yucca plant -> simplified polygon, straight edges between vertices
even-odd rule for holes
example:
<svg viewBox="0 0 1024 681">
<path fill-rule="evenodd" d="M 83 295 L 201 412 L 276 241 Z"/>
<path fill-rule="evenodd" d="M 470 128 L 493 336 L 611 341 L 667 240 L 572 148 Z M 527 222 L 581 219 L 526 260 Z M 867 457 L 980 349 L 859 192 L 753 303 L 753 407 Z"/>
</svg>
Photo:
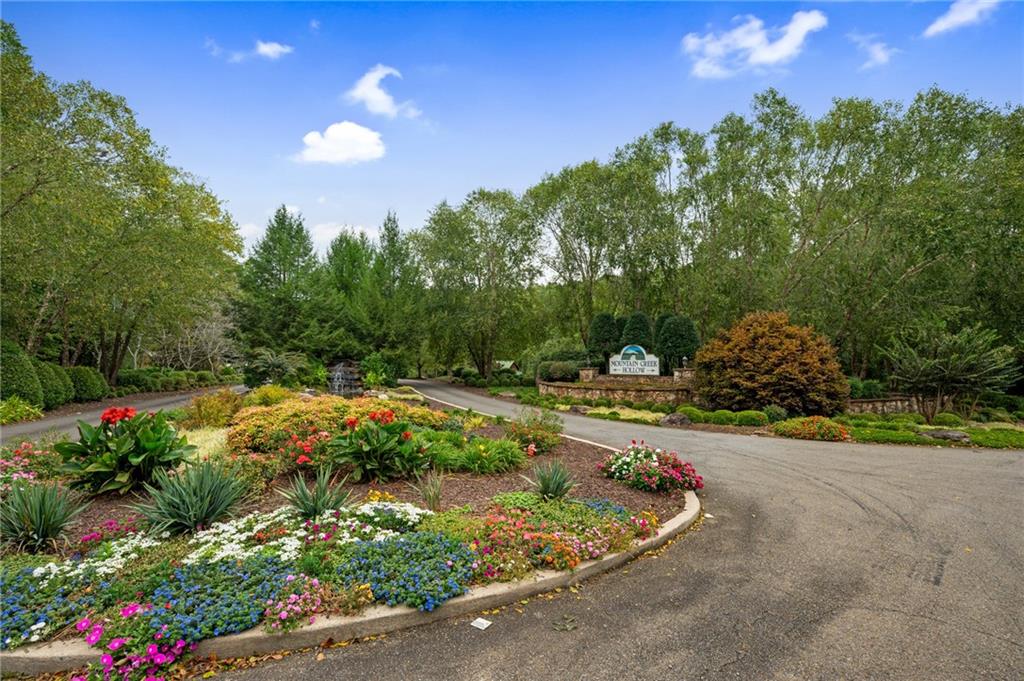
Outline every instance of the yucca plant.
<svg viewBox="0 0 1024 681">
<path fill-rule="evenodd" d="M 577 484 L 569 471 L 561 462 L 557 460 L 535 466 L 533 470 L 534 479 L 523 477 L 536 487 L 539 495 L 547 500 L 562 498 Z"/>
<path fill-rule="evenodd" d="M 301 517 L 305 519 L 314 519 L 329 511 L 337 510 L 349 503 L 350 491 L 341 489 L 348 477 L 344 477 L 336 485 L 332 479 L 333 469 L 328 466 L 319 470 L 312 491 L 307 485 L 301 473 L 294 475 L 289 488 L 279 490 L 280 494 L 293 506 Z"/>
<path fill-rule="evenodd" d="M 63 535 L 68 524 L 89 505 L 80 495 L 54 483 L 44 484 L 17 483 L 8 490 L 0 506 L 0 539 L 20 549 L 33 553 L 56 545 Z"/>
<path fill-rule="evenodd" d="M 442 473 L 431 470 L 424 477 L 417 476 L 417 484 L 409 483 L 410 488 L 419 494 L 428 510 L 438 513 L 441 509 L 441 502 L 443 487 L 444 477 Z"/>
<path fill-rule="evenodd" d="M 133 505 L 133 509 L 144 517 L 154 529 L 177 535 L 202 529 L 231 515 L 232 509 L 245 493 L 246 489 L 244 482 L 222 465 L 207 461 L 187 468 L 172 476 L 160 469 L 155 474 L 157 485 L 144 484 L 150 498 L 150 502 Z"/>
</svg>

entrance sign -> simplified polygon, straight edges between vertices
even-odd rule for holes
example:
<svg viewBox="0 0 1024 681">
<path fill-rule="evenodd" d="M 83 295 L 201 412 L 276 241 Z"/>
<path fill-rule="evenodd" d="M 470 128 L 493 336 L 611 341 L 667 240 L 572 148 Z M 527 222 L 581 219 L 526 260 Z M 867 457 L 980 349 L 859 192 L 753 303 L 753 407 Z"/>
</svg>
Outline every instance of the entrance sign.
<svg viewBox="0 0 1024 681">
<path fill-rule="evenodd" d="M 659 359 L 655 356 L 646 352 L 640 345 L 626 345 L 618 355 L 612 355 L 609 360 L 609 373 L 615 375 L 650 375 L 657 376 L 660 372 L 660 366 Z"/>
</svg>

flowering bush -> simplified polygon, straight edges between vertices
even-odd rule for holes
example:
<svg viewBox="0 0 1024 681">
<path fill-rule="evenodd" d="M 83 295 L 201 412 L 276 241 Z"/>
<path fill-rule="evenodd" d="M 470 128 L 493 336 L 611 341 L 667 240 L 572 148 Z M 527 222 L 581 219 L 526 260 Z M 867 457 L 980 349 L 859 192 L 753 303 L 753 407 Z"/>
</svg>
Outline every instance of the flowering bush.
<svg viewBox="0 0 1024 681">
<path fill-rule="evenodd" d="M 370 412 L 364 422 L 353 416 L 348 417 L 345 422 L 346 430 L 328 443 L 333 463 L 352 468 L 351 478 L 355 481 L 368 480 L 387 481 L 394 478 L 411 478 L 430 464 L 426 454 L 429 443 L 414 436 L 408 423 L 397 421 L 393 409 Z"/>
<path fill-rule="evenodd" d="M 646 491 L 667 493 L 676 490 L 698 490 L 703 488 L 703 480 L 690 463 L 681 461 L 675 452 L 668 452 L 648 446 L 642 440 L 638 445 L 634 440 L 631 445 L 620 451 L 609 454 L 598 467 L 607 477 L 624 482 L 631 487 Z"/>
<path fill-rule="evenodd" d="M 0 568 L 0 595 L 2 606 L 0 613 L 0 650 L 12 649 L 24 644 L 40 641 L 68 626 L 90 608 L 94 599 L 95 594 L 79 592 L 79 580 L 68 578 L 54 579 L 42 584 L 33 567 L 27 566 L 19 569 Z"/>
<path fill-rule="evenodd" d="M 80 544 L 87 548 L 108 540 L 125 537 L 139 532 L 136 526 L 137 518 L 129 518 L 122 522 L 115 519 L 108 519 L 85 534 L 79 540 Z"/>
<path fill-rule="evenodd" d="M 845 427 L 825 417 L 819 416 L 803 417 L 778 422 L 772 425 L 772 431 L 777 435 L 785 437 L 800 439 L 826 441 L 842 441 L 850 439 L 849 433 Z"/>
<path fill-rule="evenodd" d="M 13 449 L 6 447 L 0 448 L 0 492 L 9 490 L 12 483 L 18 480 L 30 481 L 56 477 L 62 462 L 60 456 L 50 449 L 36 447 L 32 442 L 23 442 Z"/>
<path fill-rule="evenodd" d="M 311 430 L 311 432 L 303 436 L 293 433 L 279 450 L 285 459 L 293 462 L 298 466 L 310 464 L 319 459 L 326 450 L 326 446 L 332 437 L 330 432 Z"/>
<path fill-rule="evenodd" d="M 515 420 L 509 421 L 505 424 L 505 432 L 508 437 L 531 451 L 530 456 L 547 454 L 560 444 L 562 427 L 561 419 L 553 412 L 537 409 L 523 411 Z"/>
<path fill-rule="evenodd" d="M 124 494 L 142 483 L 150 482 L 156 469 L 173 469 L 185 460 L 196 448 L 188 443 L 185 437 L 180 437 L 163 412 L 138 414 L 131 407 L 112 407 L 102 413 L 100 426 L 94 427 L 82 421 L 78 421 L 79 441 L 59 443 L 53 446 L 64 458 L 64 471 L 74 477 L 73 484 L 87 488 L 95 493 L 114 491 Z"/>
</svg>

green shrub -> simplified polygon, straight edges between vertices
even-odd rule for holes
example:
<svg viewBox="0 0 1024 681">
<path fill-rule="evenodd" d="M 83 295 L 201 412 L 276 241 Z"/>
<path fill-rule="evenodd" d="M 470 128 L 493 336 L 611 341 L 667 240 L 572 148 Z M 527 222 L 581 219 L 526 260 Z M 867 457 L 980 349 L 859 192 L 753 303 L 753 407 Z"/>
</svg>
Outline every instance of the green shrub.
<svg viewBox="0 0 1024 681">
<path fill-rule="evenodd" d="M 183 534 L 207 527 L 228 517 L 234 507 L 246 491 L 243 481 L 233 475 L 231 471 L 223 466 L 207 461 L 187 468 L 172 476 L 162 469 L 158 469 L 155 474 L 156 485 L 144 484 L 150 498 L 149 502 L 133 505 L 133 510 L 141 514 L 156 531 L 169 531 L 173 535 Z"/>
<path fill-rule="evenodd" d="M 103 375 L 96 369 L 92 367 L 77 366 L 68 368 L 67 372 L 74 386 L 74 401 L 79 402 L 88 402 L 102 399 L 109 393 L 109 387 Z"/>
<path fill-rule="evenodd" d="M 560 382 L 569 382 L 577 380 L 579 376 L 579 369 L 578 365 L 572 362 L 562 361 L 545 361 L 538 364 L 537 375 L 540 380 Z"/>
<path fill-rule="evenodd" d="M 64 472 L 74 477 L 73 485 L 87 488 L 94 493 L 114 491 L 124 494 L 140 484 L 148 483 L 158 471 L 174 468 L 187 459 L 196 448 L 188 443 L 185 437 L 179 435 L 162 411 L 154 414 L 136 414 L 134 409 L 113 408 L 105 411 L 100 426 L 94 427 L 82 421 L 78 421 L 79 442 L 59 442 L 53 447 L 64 459 Z"/>
<path fill-rule="evenodd" d="M 410 488 L 419 495 L 424 504 L 427 509 L 435 513 L 441 511 L 441 502 L 442 498 L 444 477 L 442 473 L 434 471 L 429 471 L 426 476 L 418 477 L 415 484 L 409 483 Z"/>
<path fill-rule="evenodd" d="M 176 382 L 174 378 L 169 376 L 164 376 L 156 379 L 156 391 L 165 392 L 175 391 L 176 387 Z"/>
<path fill-rule="evenodd" d="M 890 421 L 904 423 L 912 423 L 920 425 L 925 424 L 926 420 L 924 416 L 917 412 L 908 412 L 904 413 L 895 413 L 887 414 L 885 418 Z"/>
<path fill-rule="evenodd" d="M 736 413 L 735 418 L 736 425 L 743 426 L 763 426 L 768 425 L 769 421 L 768 417 L 763 411 L 750 410 L 747 410 Z"/>
<path fill-rule="evenodd" d="M 966 431 L 971 438 L 973 444 L 984 447 L 1001 448 L 1024 449 L 1024 431 L 1006 427 L 992 427 L 988 428 L 970 428 Z"/>
<path fill-rule="evenodd" d="M 1004 409 L 995 407 L 985 407 L 980 410 L 980 414 L 984 417 L 985 422 L 995 422 L 1012 423 L 1014 419 L 1009 412 Z"/>
<path fill-rule="evenodd" d="M 886 430 L 875 428 L 854 427 L 850 431 L 850 435 L 854 441 L 865 443 L 933 445 L 942 444 L 942 441 L 926 438 L 915 433 L 903 430 Z"/>
<path fill-rule="evenodd" d="M 710 413 L 708 416 L 708 422 L 717 425 L 734 425 L 736 422 L 736 415 L 734 412 L 727 410 L 721 409 Z"/>
<path fill-rule="evenodd" d="M 384 482 L 397 478 L 412 478 L 429 465 L 429 459 L 426 453 L 428 444 L 412 434 L 409 424 L 381 418 L 377 420 L 370 418 L 331 440 L 328 446 L 334 463 L 352 467 L 352 479 L 357 482 L 374 480 Z"/>
<path fill-rule="evenodd" d="M 205 427 L 222 428 L 229 423 L 231 419 L 242 407 L 242 396 L 229 389 L 223 389 L 216 392 L 195 397 L 186 409 L 186 416 L 180 423 L 185 429 L 196 429 Z"/>
<path fill-rule="evenodd" d="M 933 417 L 932 425 L 944 427 L 958 428 L 965 425 L 963 419 L 959 416 L 950 412 L 942 412 Z"/>
<path fill-rule="evenodd" d="M 863 381 L 858 377 L 847 377 L 847 380 L 849 388 L 849 397 L 852 399 L 859 399 L 862 397 L 863 389 Z"/>
<path fill-rule="evenodd" d="M 862 421 L 869 422 L 875 422 L 883 420 L 880 415 L 870 412 L 864 412 L 851 415 L 854 419 Z"/>
<path fill-rule="evenodd" d="M 842 441 L 849 438 L 849 433 L 843 426 L 827 418 L 819 416 L 814 416 L 790 419 L 773 424 L 772 431 L 777 435 L 790 438 L 825 441 Z"/>
<path fill-rule="evenodd" d="M 1024 410 L 1018 410 L 1014 412 L 1013 411 L 1013 416 L 1019 421 L 1024 421 Z"/>
<path fill-rule="evenodd" d="M 688 405 L 684 405 L 677 408 L 676 412 L 684 415 L 688 417 L 692 423 L 706 423 L 709 414 L 694 406 Z"/>
<path fill-rule="evenodd" d="M 887 393 L 886 387 L 884 383 L 873 379 L 863 380 L 861 387 L 861 397 L 864 399 L 876 399 L 883 398 Z"/>
<path fill-rule="evenodd" d="M 463 440 L 457 444 L 446 442 L 436 443 L 429 450 L 431 458 L 438 469 L 455 472 L 468 472 L 481 475 L 499 474 L 520 468 L 525 464 L 527 456 L 516 441 L 505 439 L 494 440 L 487 438 L 473 438 L 467 442 Z"/>
<path fill-rule="evenodd" d="M 50 410 L 60 406 L 66 402 L 63 384 L 58 376 L 57 372 L 58 366 L 38 360 L 33 360 L 34 367 L 41 386 L 43 399 L 42 406 L 45 409 Z"/>
<path fill-rule="evenodd" d="M 539 495 L 545 500 L 558 499 L 566 496 L 571 489 L 577 484 L 569 471 L 561 461 L 554 460 L 547 463 L 535 466 L 533 470 L 534 477 L 533 482 Z"/>
<path fill-rule="evenodd" d="M 533 445 L 535 454 L 540 455 L 547 454 L 557 447 L 561 443 L 562 422 L 559 416 L 552 411 L 536 409 L 522 409 L 515 420 L 510 421 L 505 424 L 505 433 L 511 439 L 519 443 L 524 449 Z"/>
<path fill-rule="evenodd" d="M 273 406 L 291 398 L 295 397 L 295 393 L 290 389 L 277 385 L 269 384 L 258 387 L 246 394 L 243 400 L 244 407 L 257 406 Z"/>
<path fill-rule="evenodd" d="M 5 341 L 0 345 L 0 399 L 5 399 L 16 396 L 35 406 L 44 407 L 44 397 L 42 385 L 32 360 L 22 349 L 13 343 Z"/>
<path fill-rule="evenodd" d="M 318 518 L 327 512 L 340 509 L 348 504 L 351 492 L 341 489 L 347 478 L 343 478 L 337 485 L 332 478 L 334 470 L 329 466 L 319 468 L 312 491 L 308 486 L 302 474 L 298 473 L 293 476 L 290 486 L 278 491 L 289 503 L 302 519 L 314 519 Z"/>
<path fill-rule="evenodd" d="M 771 424 L 777 422 L 784 420 L 788 417 L 788 413 L 786 409 L 778 405 L 770 404 L 763 409 L 763 411 Z"/>
<path fill-rule="evenodd" d="M 204 370 L 197 372 L 197 380 L 199 385 L 204 386 L 210 386 L 219 383 L 216 376 L 212 371 Z"/>
<path fill-rule="evenodd" d="M 17 396 L 13 396 L 5 400 L 0 401 L 0 425 L 43 418 L 42 410 Z"/>
<path fill-rule="evenodd" d="M 89 505 L 82 500 L 81 496 L 62 487 L 56 483 L 34 484 L 21 482 L 13 485 L 5 494 L 0 506 L 0 540 L 19 549 L 34 553 L 56 545 L 63 536 L 67 525 Z"/>
</svg>

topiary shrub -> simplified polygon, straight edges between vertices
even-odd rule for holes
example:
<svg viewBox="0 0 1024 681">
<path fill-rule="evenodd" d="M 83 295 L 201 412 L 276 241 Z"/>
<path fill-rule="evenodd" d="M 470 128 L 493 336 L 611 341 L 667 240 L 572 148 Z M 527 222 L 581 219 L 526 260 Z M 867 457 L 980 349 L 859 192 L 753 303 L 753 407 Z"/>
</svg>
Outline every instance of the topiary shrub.
<svg viewBox="0 0 1024 681">
<path fill-rule="evenodd" d="M 763 409 L 764 414 L 766 415 L 770 423 L 774 423 L 785 420 L 788 416 L 788 413 L 786 409 L 778 405 L 770 404 Z"/>
<path fill-rule="evenodd" d="M 74 386 L 74 398 L 76 402 L 85 402 L 99 400 L 105 397 L 109 391 L 109 387 L 103 375 L 96 369 L 92 367 L 77 366 L 68 368 L 68 374 Z"/>
<path fill-rule="evenodd" d="M 729 410 L 721 409 L 710 413 L 707 422 L 718 425 L 735 425 L 736 421 L 736 414 Z"/>
<path fill-rule="evenodd" d="M 777 404 L 791 413 L 832 414 L 842 410 L 849 393 L 849 385 L 841 370 L 834 348 L 826 338 L 814 332 L 813 327 L 792 325 L 786 312 L 755 312 L 748 315 L 700 349 L 696 356 L 696 389 L 706 403 L 715 407 L 737 410 L 752 409 L 765 404 Z"/>
<path fill-rule="evenodd" d="M 682 414 L 688 417 L 692 423 L 703 423 L 707 422 L 708 414 L 702 410 L 692 405 L 684 405 L 676 408 L 676 413 Z"/>
<path fill-rule="evenodd" d="M 42 387 L 33 362 L 25 352 L 15 344 L 5 341 L 0 346 L 0 399 L 6 399 L 16 396 L 35 406 L 42 407 L 45 401 Z"/>
<path fill-rule="evenodd" d="M 642 312 L 638 311 L 632 314 L 625 323 L 620 339 L 621 346 L 633 344 L 638 345 L 649 350 L 653 348 L 654 344 L 651 321 L 647 315 Z"/>
<path fill-rule="evenodd" d="M 735 424 L 739 426 L 763 426 L 768 425 L 769 421 L 768 416 L 764 412 L 755 410 L 744 410 L 735 414 Z"/>
<path fill-rule="evenodd" d="M 41 385 L 43 400 L 42 405 L 44 409 L 50 410 L 60 406 L 68 401 L 65 397 L 65 387 L 58 375 L 58 366 L 38 360 L 33 360 L 35 371 Z"/>
<path fill-rule="evenodd" d="M 75 395 L 75 387 L 66 369 L 62 365 L 52 363 L 48 365 L 52 374 L 61 388 L 61 404 L 66 404 L 74 401 Z"/>
<path fill-rule="evenodd" d="M 959 416 L 950 412 L 943 412 L 938 414 L 933 418 L 932 425 L 950 428 L 950 427 L 955 428 L 964 426 L 964 420 Z"/>
</svg>

